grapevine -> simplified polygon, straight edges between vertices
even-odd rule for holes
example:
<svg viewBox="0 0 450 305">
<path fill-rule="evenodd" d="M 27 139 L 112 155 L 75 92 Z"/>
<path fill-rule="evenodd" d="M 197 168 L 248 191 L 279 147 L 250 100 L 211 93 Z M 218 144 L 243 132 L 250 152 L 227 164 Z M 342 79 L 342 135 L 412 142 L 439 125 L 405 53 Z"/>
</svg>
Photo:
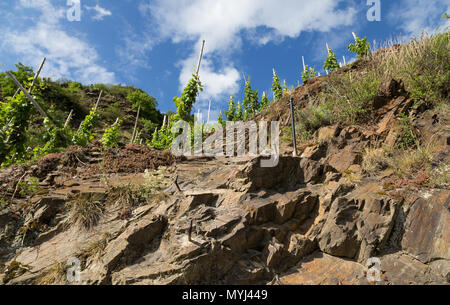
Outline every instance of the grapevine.
<svg viewBox="0 0 450 305">
<path fill-rule="evenodd" d="M 274 99 L 275 101 L 281 99 L 283 94 L 282 88 L 280 82 L 278 75 L 276 73 L 275 68 L 273 71 L 273 77 L 272 90 L 274 95 Z"/>
<path fill-rule="evenodd" d="M 370 50 L 370 43 L 367 43 L 367 37 L 361 38 L 355 35 L 355 43 L 351 43 L 348 47 L 347 45 L 348 50 L 357 54 L 359 59 L 366 55 L 369 54 Z"/>
</svg>

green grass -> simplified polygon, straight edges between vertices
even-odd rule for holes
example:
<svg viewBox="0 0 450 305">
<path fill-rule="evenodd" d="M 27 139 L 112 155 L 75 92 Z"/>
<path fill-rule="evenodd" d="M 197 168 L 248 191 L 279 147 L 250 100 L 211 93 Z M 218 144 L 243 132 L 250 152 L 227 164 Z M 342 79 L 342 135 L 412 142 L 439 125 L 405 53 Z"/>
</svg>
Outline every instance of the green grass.
<svg viewBox="0 0 450 305">
<path fill-rule="evenodd" d="M 306 107 L 296 109 L 297 133 L 308 138 L 319 128 L 330 124 L 339 123 L 350 125 L 367 122 L 370 118 L 373 101 L 378 94 L 381 85 L 394 79 L 403 82 L 406 90 L 417 103 L 422 101 L 431 107 L 439 107 L 443 104 L 449 104 L 450 66 L 450 32 L 448 32 L 432 36 L 424 36 L 419 39 L 414 39 L 409 43 L 398 46 L 391 42 L 386 45 L 386 49 L 366 55 L 353 65 L 358 68 L 350 70 L 344 73 L 333 73 L 323 79 L 321 92 L 316 96 L 312 97 Z M 401 122 L 400 127 L 403 134 L 402 144 L 406 148 L 414 144 L 415 137 L 406 118 L 400 117 Z"/>
</svg>

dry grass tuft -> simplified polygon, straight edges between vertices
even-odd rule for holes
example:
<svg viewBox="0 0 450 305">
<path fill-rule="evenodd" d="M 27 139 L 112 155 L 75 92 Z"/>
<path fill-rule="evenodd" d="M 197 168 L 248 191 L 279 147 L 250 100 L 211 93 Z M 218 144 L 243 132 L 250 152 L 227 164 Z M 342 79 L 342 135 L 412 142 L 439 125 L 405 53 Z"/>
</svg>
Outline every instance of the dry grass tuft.
<svg viewBox="0 0 450 305">
<path fill-rule="evenodd" d="M 390 165 L 390 160 L 387 153 L 385 149 L 381 148 L 375 148 L 367 147 L 363 154 L 363 160 L 361 165 L 364 173 L 366 173 L 370 175 L 375 174 L 382 170 L 386 169 Z"/>
<path fill-rule="evenodd" d="M 80 194 L 73 199 L 69 204 L 69 211 L 66 217 L 65 221 L 66 225 L 74 226 L 79 226 L 88 230 L 94 227 L 98 222 L 103 214 L 104 210 L 104 199 L 100 196 L 96 196 L 96 194 Z"/>
<path fill-rule="evenodd" d="M 80 252 L 79 257 L 84 260 L 91 257 L 99 257 L 103 252 L 108 244 L 108 242 L 111 238 L 111 234 L 109 233 L 104 233 L 102 238 L 99 240 L 95 241 L 90 244 Z"/>
<path fill-rule="evenodd" d="M 396 175 L 401 178 L 407 178 L 422 169 L 427 169 L 431 164 L 432 159 L 433 155 L 436 151 L 437 147 L 432 142 L 425 145 L 419 145 L 415 148 L 402 151 L 400 154 L 394 156 L 392 159 L 391 165 Z"/>
<path fill-rule="evenodd" d="M 34 283 L 37 285 L 54 285 L 58 284 L 65 283 L 67 276 L 67 272 L 68 266 L 64 263 L 60 262 L 56 262 L 49 267 L 48 267 L 46 271 L 35 279 Z"/>
</svg>

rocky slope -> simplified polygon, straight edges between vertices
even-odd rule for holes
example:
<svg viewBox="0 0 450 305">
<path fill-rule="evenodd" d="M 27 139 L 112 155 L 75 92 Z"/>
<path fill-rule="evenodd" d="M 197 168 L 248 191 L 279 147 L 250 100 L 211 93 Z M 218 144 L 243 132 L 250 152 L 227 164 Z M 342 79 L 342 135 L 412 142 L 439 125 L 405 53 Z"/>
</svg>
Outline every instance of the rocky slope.
<svg viewBox="0 0 450 305">
<path fill-rule="evenodd" d="M 260 157 L 175 158 L 168 152 L 161 152 L 136 145 L 105 152 L 96 143 L 85 148 L 74 147 L 63 153 L 51 155 L 28 167 L 11 167 L 0 172 L 0 191 L 4 199 L 0 220 L 0 281 L 6 284 L 66 284 L 67 259 L 76 258 L 81 261 L 81 284 L 368 284 L 366 261 L 374 256 L 381 260 L 381 277 L 377 284 L 447 284 L 450 280 L 450 192 L 448 184 L 428 184 L 429 177 L 398 178 L 391 168 L 386 168 L 373 175 L 365 175 L 362 166 L 364 150 L 381 141 L 393 146 L 397 140 L 395 115 L 406 112 L 412 115 L 414 127 L 424 140 L 434 142 L 433 163 L 449 165 L 450 124 L 448 108 L 439 111 L 420 106 L 412 109 L 412 102 L 400 83 L 393 80 L 381 87 L 378 102 L 374 105 L 372 121 L 365 125 L 346 126 L 334 125 L 320 128 L 316 134 L 318 141 L 301 146 L 299 157 L 292 157 L 292 148 L 287 144 L 282 144 L 279 164 L 274 168 L 260 168 Z M 286 127 L 289 113 L 285 98 L 260 115 L 267 119 L 279 119 Z M 305 102 L 313 90 L 320 90 L 320 78 L 294 90 L 293 95 L 296 107 Z M 31 177 L 36 177 L 40 184 L 30 191 L 23 182 Z"/>
</svg>

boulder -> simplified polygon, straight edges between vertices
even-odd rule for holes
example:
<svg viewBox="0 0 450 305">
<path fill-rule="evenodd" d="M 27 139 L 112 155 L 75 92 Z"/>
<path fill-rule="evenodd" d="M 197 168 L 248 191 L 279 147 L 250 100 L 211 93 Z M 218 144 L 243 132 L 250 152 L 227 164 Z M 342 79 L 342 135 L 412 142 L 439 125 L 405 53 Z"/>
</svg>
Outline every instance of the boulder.
<svg viewBox="0 0 450 305">
<path fill-rule="evenodd" d="M 354 258 L 361 262 L 369 258 L 376 250 L 384 245 L 388 239 L 393 226 L 397 207 L 397 203 L 388 197 L 379 194 L 379 185 L 374 183 L 363 186 L 343 197 L 338 197 L 332 204 L 326 221 L 319 236 L 319 246 L 322 251 L 328 254 L 341 257 Z"/>
<path fill-rule="evenodd" d="M 440 190 L 435 192 L 426 198 L 420 196 L 410 204 L 410 208 L 404 226 L 406 229 L 401 242 L 402 249 L 423 263 L 428 263 L 440 259 L 450 260 L 450 212 L 448 207 L 450 203 L 450 190 Z"/>
</svg>

